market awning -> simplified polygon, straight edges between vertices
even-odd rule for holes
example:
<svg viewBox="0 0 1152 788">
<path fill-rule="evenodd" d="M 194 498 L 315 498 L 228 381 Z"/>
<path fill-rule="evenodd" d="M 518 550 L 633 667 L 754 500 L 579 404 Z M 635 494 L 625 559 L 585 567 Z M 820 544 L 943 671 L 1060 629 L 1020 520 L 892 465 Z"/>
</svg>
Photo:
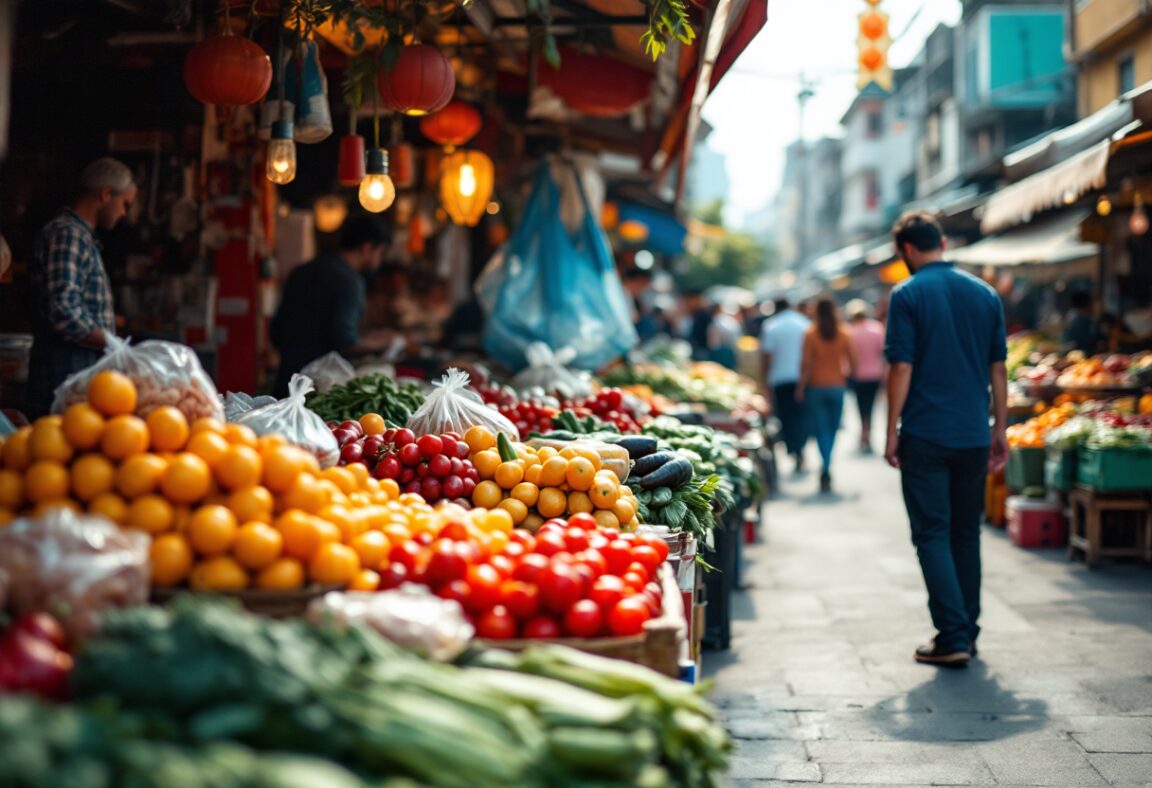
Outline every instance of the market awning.
<svg viewBox="0 0 1152 788">
<path fill-rule="evenodd" d="M 850 245 L 816 258 L 811 265 L 811 273 L 825 279 L 835 278 L 847 273 L 859 265 L 864 264 L 871 266 L 889 262 L 895 258 L 891 239 L 884 237 Z"/>
<path fill-rule="evenodd" d="M 946 257 L 954 262 L 967 265 L 994 266 L 1011 266 L 1069 262 L 1093 257 L 1099 254 L 1099 245 L 1082 241 L 1080 237 L 1080 225 L 1090 214 L 1090 210 L 1073 210 L 1059 213 L 1051 217 L 983 240 L 969 246 L 951 250 Z"/>
</svg>

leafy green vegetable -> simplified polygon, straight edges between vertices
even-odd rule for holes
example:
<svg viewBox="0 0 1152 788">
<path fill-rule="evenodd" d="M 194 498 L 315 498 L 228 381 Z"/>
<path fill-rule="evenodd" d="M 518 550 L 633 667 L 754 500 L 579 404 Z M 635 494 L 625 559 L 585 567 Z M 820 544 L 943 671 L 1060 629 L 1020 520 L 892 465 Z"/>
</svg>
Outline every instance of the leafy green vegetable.
<svg viewBox="0 0 1152 788">
<path fill-rule="evenodd" d="M 334 386 L 326 392 L 309 396 L 307 406 L 325 420 L 342 421 L 348 419 L 358 419 L 366 413 L 378 413 L 393 425 L 403 426 L 423 402 L 424 396 L 419 386 L 412 384 L 399 384 L 381 373 L 356 378 L 343 385 Z"/>
</svg>

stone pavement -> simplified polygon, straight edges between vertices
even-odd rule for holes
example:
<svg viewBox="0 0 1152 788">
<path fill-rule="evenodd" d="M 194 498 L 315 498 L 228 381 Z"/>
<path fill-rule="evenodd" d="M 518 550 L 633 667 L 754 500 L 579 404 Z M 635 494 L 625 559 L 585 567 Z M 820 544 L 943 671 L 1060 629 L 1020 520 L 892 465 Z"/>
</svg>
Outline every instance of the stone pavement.
<svg viewBox="0 0 1152 788">
<path fill-rule="evenodd" d="M 1103 563 L 1094 572 L 1067 560 L 1064 550 L 1020 550 L 999 529 L 984 527 L 984 610 L 979 658 L 964 670 L 946 670 L 914 663 L 911 651 L 934 633 L 900 495 L 898 475 L 879 458 L 856 456 L 848 429 L 840 435 L 833 496 L 818 496 L 816 474 L 797 479 L 784 475 L 782 491 L 767 503 L 761 544 L 745 547 L 745 592 L 736 595 L 731 651 L 706 653 L 704 676 L 716 680 L 714 697 L 739 745 L 731 777 L 735 786 L 876 785 L 1152 786 L 1152 569 L 1137 563 Z"/>
</svg>

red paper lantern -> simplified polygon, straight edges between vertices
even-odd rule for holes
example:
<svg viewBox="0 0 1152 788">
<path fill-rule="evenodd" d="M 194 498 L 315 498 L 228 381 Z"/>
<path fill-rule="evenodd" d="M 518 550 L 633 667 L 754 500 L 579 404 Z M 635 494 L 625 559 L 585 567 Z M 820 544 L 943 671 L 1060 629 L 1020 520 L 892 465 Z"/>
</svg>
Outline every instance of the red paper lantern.
<svg viewBox="0 0 1152 788">
<path fill-rule="evenodd" d="M 207 38 L 196 44 L 188 54 L 184 63 L 183 75 L 186 86 L 192 96 L 204 104 L 231 105 L 248 105 L 259 101 L 268 91 L 272 78 L 272 67 L 268 55 L 257 43 L 240 36 L 226 34 Z"/>
<path fill-rule="evenodd" d="M 366 175 L 365 138 L 359 135 L 346 135 L 341 138 L 340 143 L 338 165 L 338 182 L 345 186 L 358 186 Z"/>
<path fill-rule="evenodd" d="M 414 185 L 415 179 L 415 166 L 413 148 L 410 144 L 401 143 L 390 147 L 389 151 L 390 161 L 390 175 L 397 188 L 408 188 Z"/>
<path fill-rule="evenodd" d="M 885 37 L 888 33 L 888 19 L 887 15 L 876 11 L 869 11 L 860 15 L 859 22 L 859 29 L 861 36 L 869 40 L 875 41 Z"/>
<path fill-rule="evenodd" d="M 440 145 L 456 147 L 464 145 L 479 132 L 483 124 L 483 120 L 478 110 L 469 104 L 459 101 L 452 101 L 438 112 L 422 119 L 420 123 L 420 129 L 424 136 Z"/>
<path fill-rule="evenodd" d="M 408 115 L 419 116 L 435 112 L 443 108 L 452 97 L 455 87 L 455 76 L 448 58 L 435 47 L 422 44 L 413 44 L 402 49 L 393 68 L 380 74 L 378 78 L 378 87 L 381 98 L 388 107 Z"/>
<path fill-rule="evenodd" d="M 562 99 L 569 107 L 585 114 L 597 117 L 613 117 L 626 113 L 651 95 L 652 75 L 614 58 L 565 49 L 562 53 L 561 67 L 555 70 L 543 64 L 538 71 L 539 81 Z"/>
</svg>

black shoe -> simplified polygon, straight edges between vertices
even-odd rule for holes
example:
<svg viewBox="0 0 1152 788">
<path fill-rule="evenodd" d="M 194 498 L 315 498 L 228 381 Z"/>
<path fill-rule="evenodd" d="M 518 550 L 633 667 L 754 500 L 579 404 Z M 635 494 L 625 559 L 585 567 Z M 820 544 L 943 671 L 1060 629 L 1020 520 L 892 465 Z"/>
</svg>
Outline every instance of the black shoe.
<svg viewBox="0 0 1152 788">
<path fill-rule="evenodd" d="M 831 482 L 831 478 L 829 473 L 825 471 L 820 475 L 820 489 L 821 493 L 830 493 L 832 489 Z"/>
<path fill-rule="evenodd" d="M 959 650 L 944 650 L 937 647 L 935 640 L 929 643 L 919 647 L 915 650 L 914 657 L 915 661 L 924 664 L 930 664 L 945 667 L 961 668 L 967 666 L 973 656 L 969 649 Z"/>
</svg>

